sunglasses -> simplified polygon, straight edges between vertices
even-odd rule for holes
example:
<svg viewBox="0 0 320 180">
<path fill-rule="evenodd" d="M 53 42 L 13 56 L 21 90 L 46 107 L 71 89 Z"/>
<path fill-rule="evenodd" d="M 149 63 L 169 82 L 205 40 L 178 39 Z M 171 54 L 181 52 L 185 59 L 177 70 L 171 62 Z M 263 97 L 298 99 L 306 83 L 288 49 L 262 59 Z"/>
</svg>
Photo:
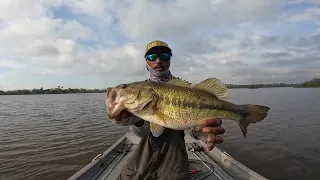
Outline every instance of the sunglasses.
<svg viewBox="0 0 320 180">
<path fill-rule="evenodd" d="M 159 57 L 161 61 L 169 61 L 171 57 L 171 55 L 167 53 L 162 53 L 160 54 L 154 54 L 146 55 L 146 59 L 149 61 L 157 61 L 155 60 Z"/>
</svg>

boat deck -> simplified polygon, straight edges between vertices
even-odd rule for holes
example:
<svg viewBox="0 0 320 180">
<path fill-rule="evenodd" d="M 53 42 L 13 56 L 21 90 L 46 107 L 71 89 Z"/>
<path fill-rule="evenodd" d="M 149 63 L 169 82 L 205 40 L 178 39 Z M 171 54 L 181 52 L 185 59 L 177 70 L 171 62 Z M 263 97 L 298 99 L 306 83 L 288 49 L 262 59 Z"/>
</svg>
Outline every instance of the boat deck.
<svg viewBox="0 0 320 180">
<path fill-rule="evenodd" d="M 93 159 L 91 163 L 86 166 L 78 172 L 68 179 L 70 180 L 74 179 L 99 180 L 111 180 L 116 179 L 122 167 L 130 157 L 139 142 L 140 138 L 136 136 L 129 132 L 115 143 L 115 144 L 102 154 L 99 155 Z M 217 157 L 215 154 L 209 153 L 202 151 L 197 151 L 203 146 L 200 142 L 195 140 L 186 134 L 185 138 L 187 151 L 189 158 L 189 165 L 191 172 L 190 172 L 192 176 L 191 179 L 204 180 L 232 180 L 236 179 L 227 171 L 222 168 L 223 166 L 220 161 L 221 157 Z M 240 177 L 242 178 L 237 177 L 237 179 L 262 179 L 266 179 L 265 178 L 257 174 L 249 169 L 245 169 L 252 172 L 247 172 L 247 175 Z M 226 157 L 225 159 L 226 165 L 229 166 L 228 163 L 230 163 Z M 220 154 L 221 151 L 215 148 L 211 151 L 217 150 Z M 252 174 L 259 178 L 253 178 Z M 227 154 L 224 155 L 228 156 Z"/>
</svg>

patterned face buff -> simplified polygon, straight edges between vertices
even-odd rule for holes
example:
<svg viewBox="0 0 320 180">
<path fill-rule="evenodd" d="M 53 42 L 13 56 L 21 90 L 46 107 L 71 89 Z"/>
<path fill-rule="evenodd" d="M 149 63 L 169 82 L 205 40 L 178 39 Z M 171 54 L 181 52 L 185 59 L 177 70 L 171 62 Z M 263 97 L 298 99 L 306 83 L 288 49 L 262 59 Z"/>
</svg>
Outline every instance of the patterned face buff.
<svg viewBox="0 0 320 180">
<path fill-rule="evenodd" d="M 172 75 L 168 67 L 167 69 L 166 69 L 162 71 L 157 71 L 153 69 L 147 64 L 146 63 L 147 70 L 150 72 L 150 76 L 149 80 L 152 81 L 162 82 L 166 82 L 172 78 Z"/>
</svg>

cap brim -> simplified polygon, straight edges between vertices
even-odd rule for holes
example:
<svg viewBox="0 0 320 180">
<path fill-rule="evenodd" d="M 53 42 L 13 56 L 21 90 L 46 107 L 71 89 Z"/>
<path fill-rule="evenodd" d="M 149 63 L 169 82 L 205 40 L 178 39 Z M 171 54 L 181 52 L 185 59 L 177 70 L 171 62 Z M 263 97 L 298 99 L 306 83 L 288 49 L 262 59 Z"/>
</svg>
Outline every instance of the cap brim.
<svg viewBox="0 0 320 180">
<path fill-rule="evenodd" d="M 149 49 L 149 50 L 145 52 L 145 56 L 149 53 L 156 48 L 158 48 L 165 51 L 166 52 L 170 52 L 171 54 L 172 50 L 168 47 L 164 46 L 155 46 Z"/>
</svg>

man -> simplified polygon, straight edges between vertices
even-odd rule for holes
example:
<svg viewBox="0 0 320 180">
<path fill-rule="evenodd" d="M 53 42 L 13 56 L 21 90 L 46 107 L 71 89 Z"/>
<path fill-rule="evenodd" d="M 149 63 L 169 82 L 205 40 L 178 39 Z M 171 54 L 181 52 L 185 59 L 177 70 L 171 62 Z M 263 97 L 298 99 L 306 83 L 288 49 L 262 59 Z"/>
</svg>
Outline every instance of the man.
<svg viewBox="0 0 320 180">
<path fill-rule="evenodd" d="M 185 146 L 184 135 L 184 131 L 172 130 L 166 128 L 162 135 L 156 138 L 150 133 L 149 122 L 143 120 L 133 115 L 127 111 L 122 111 L 120 119 L 115 119 L 116 123 L 125 123 L 134 124 L 130 126 L 130 131 L 141 138 L 141 139 L 139 144 L 132 156 L 124 166 L 117 180 L 136 180 L 159 179 L 165 179 L 184 180 L 189 179 L 190 175 L 189 171 L 188 158 Z M 165 42 L 159 41 L 153 41 L 147 45 L 145 53 L 146 66 L 150 74 L 149 81 L 166 82 L 172 78 L 173 78 L 169 69 L 172 53 L 170 48 Z M 224 133 L 224 129 L 221 125 L 221 119 L 202 120 L 205 126 L 202 130 L 198 131 L 191 129 L 189 132 L 192 137 L 199 140 L 202 140 L 207 143 L 206 150 L 212 150 L 214 146 L 213 143 L 222 143 L 223 141 L 222 137 L 215 135 Z"/>
</svg>

